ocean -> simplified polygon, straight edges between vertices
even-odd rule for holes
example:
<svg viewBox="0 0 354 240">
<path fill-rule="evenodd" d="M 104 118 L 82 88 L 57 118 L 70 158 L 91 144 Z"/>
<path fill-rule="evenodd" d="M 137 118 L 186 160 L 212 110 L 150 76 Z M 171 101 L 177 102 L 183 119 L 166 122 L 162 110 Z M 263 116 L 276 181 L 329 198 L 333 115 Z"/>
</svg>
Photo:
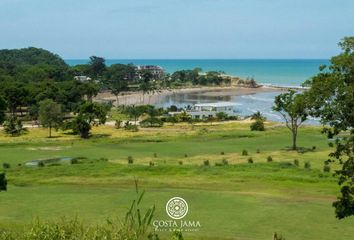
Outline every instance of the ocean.
<svg viewBox="0 0 354 240">
<path fill-rule="evenodd" d="M 136 65 L 158 65 L 164 68 L 166 72 L 171 73 L 177 70 L 188 69 L 199 67 L 204 71 L 213 71 L 211 70 L 223 71 L 227 74 L 242 77 L 242 78 L 253 77 L 258 83 L 282 86 L 299 86 L 306 80 L 317 73 L 320 65 L 329 64 L 329 60 L 323 59 L 226 59 L 228 60 L 215 59 L 191 60 L 193 59 L 183 60 L 141 59 L 128 59 L 107 59 L 105 64 L 109 65 L 117 63 L 127 64 L 132 63 Z M 82 59 L 69 59 L 65 61 L 70 65 L 74 65 L 88 63 L 88 60 Z"/>
<path fill-rule="evenodd" d="M 117 63 L 121 63 L 125 64 L 132 63 L 136 65 L 158 65 L 164 68 L 167 72 L 172 73 L 177 70 L 188 69 L 192 69 L 199 66 L 204 71 L 210 71 L 212 70 L 223 71 L 227 74 L 242 77 L 253 77 L 256 81 L 265 85 L 286 86 L 300 86 L 306 80 L 310 78 L 319 72 L 319 66 L 324 64 L 328 65 L 330 60 L 322 59 L 305 59 L 307 60 L 294 59 L 273 60 L 259 59 L 213 60 L 129 60 L 107 59 L 105 63 L 109 65 Z M 179 93 L 163 97 L 155 104 L 158 107 L 168 107 L 172 105 L 183 107 L 197 103 L 204 103 L 222 101 L 228 101 L 236 103 L 235 111 L 242 116 L 247 116 L 259 111 L 271 121 L 283 122 L 284 121 L 280 115 L 272 110 L 274 99 L 280 92 L 263 92 L 259 93 L 241 96 L 232 96 L 212 97 L 197 93 Z M 65 60 L 69 65 L 73 65 L 87 63 L 89 60 Z M 314 119 L 309 119 L 306 124 L 319 124 L 318 120 Z"/>
</svg>

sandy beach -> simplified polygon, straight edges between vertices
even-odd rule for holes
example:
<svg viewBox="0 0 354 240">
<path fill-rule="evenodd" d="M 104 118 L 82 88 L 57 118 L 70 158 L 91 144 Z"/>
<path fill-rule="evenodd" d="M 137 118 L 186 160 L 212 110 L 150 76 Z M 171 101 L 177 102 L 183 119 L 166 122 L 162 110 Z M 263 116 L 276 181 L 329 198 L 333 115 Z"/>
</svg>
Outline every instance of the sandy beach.
<svg viewBox="0 0 354 240">
<path fill-rule="evenodd" d="M 252 88 L 236 86 L 230 86 L 228 87 L 197 87 L 193 88 L 171 89 L 166 89 L 158 91 L 148 94 L 143 94 L 141 91 L 137 92 L 125 92 L 118 96 L 118 104 L 116 97 L 108 91 L 99 93 L 95 98 L 95 101 L 102 102 L 113 102 L 114 105 L 129 105 L 154 104 L 160 100 L 163 97 L 175 94 L 192 93 L 196 93 L 197 91 L 200 95 L 209 96 L 223 96 L 232 95 L 237 96 L 253 94 L 264 92 L 276 92 L 288 90 L 285 88 L 263 86 L 256 88 Z"/>
</svg>

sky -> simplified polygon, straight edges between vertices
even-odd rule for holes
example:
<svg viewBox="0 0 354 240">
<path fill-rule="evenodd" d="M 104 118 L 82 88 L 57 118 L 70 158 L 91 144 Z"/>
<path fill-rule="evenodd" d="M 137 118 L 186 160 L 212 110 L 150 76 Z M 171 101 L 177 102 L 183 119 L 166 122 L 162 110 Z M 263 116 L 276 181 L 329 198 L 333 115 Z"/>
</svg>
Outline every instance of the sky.
<svg viewBox="0 0 354 240">
<path fill-rule="evenodd" d="M 67 59 L 85 59 L 92 55 L 102 56 L 108 59 L 216 59 L 273 58 L 311 58 L 324 59 L 337 54 L 339 50 L 337 43 L 345 36 L 354 36 L 354 0 L 186 0 L 38 0 L 0 0 L 0 49 L 21 48 L 31 46 L 47 49 Z"/>
</svg>

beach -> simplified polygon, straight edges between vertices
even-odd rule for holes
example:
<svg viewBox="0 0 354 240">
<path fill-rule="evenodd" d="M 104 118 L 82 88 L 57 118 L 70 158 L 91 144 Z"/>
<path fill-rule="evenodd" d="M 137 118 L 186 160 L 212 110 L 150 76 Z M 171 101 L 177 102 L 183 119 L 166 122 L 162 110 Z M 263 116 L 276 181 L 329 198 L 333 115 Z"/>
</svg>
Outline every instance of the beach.
<svg viewBox="0 0 354 240">
<path fill-rule="evenodd" d="M 149 104 L 153 105 L 158 102 L 164 97 L 169 96 L 176 94 L 184 94 L 197 93 L 201 96 L 230 96 L 228 95 L 239 96 L 248 95 L 260 93 L 285 91 L 288 88 L 271 87 L 267 86 L 263 86 L 255 88 L 235 86 L 230 86 L 224 87 L 216 86 L 208 87 L 204 87 L 193 87 L 177 89 L 165 89 L 157 91 L 153 93 L 145 93 L 144 95 L 142 91 L 134 92 L 124 92 L 118 96 L 118 103 L 116 97 L 108 91 L 101 92 L 96 96 L 94 100 L 98 102 L 113 102 L 114 106 L 121 105 L 140 105 Z"/>
</svg>

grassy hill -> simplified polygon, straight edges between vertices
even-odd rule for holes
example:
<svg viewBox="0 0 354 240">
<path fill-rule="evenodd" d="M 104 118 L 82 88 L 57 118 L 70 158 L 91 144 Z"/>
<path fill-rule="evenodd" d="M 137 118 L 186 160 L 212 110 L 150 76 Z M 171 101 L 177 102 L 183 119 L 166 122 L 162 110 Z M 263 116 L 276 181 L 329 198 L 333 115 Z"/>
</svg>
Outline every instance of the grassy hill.
<svg viewBox="0 0 354 240">
<path fill-rule="evenodd" d="M 351 239 L 354 231 L 354 219 L 350 218 L 340 221 L 334 218 L 334 210 L 331 206 L 339 190 L 332 173 L 323 173 L 323 163 L 330 151 L 325 137 L 320 132 L 320 127 L 302 127 L 299 134 L 299 144 L 302 148 L 300 152 L 289 151 L 290 135 L 286 128 L 268 122 L 266 132 L 250 132 L 248 123 L 237 122 L 226 124 L 205 124 L 192 126 L 187 124 L 172 125 L 157 129 L 142 129 L 138 132 L 130 132 L 114 129 L 108 126 L 101 126 L 94 129 L 92 138 L 88 140 L 81 140 L 64 132 L 58 132 L 55 138 L 48 139 L 46 130 L 33 128 L 24 136 L 13 138 L 0 134 L 0 163 L 8 163 L 12 166 L 6 171 L 9 182 L 8 192 L 0 192 L 0 227 L 13 229 L 19 231 L 34 218 L 47 219 L 58 219 L 63 216 L 73 219 L 77 216 L 87 224 L 100 224 L 110 217 L 123 217 L 134 195 L 134 179 L 138 178 L 141 188 L 147 191 L 144 202 L 147 207 L 154 203 L 156 207 L 155 219 L 167 219 L 165 204 L 170 197 L 179 196 L 187 200 L 190 208 L 186 219 L 199 220 L 202 226 L 199 232 L 184 233 L 185 239 L 270 239 L 274 231 L 281 232 L 288 239 L 335 239 L 340 232 L 342 239 Z M 25 162 L 37 159 L 55 158 L 56 157 L 79 157 L 78 164 L 72 164 L 68 161 L 58 164 L 49 164 L 43 167 L 25 167 Z M 304 162 L 310 162 L 311 168 L 304 169 Z M 128 164 L 128 155 L 133 160 L 133 164 Z M 299 159 L 299 166 L 294 165 L 294 159 Z M 273 162 L 267 162 L 268 156 L 272 156 Z M 250 156 L 254 163 L 247 163 Z M 169 233 L 160 233 L 163 238 Z"/>
</svg>

